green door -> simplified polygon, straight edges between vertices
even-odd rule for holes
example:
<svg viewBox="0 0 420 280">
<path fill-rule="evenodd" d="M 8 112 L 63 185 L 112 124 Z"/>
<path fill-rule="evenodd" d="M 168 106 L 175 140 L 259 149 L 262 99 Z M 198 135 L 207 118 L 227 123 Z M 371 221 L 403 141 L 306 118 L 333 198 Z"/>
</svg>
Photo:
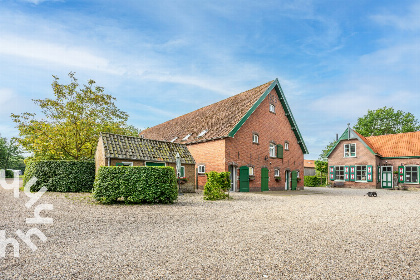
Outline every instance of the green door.
<svg viewBox="0 0 420 280">
<path fill-rule="evenodd" d="M 249 167 L 245 166 L 241 166 L 240 169 L 240 179 L 239 177 L 240 183 L 240 192 L 249 192 Z"/>
<path fill-rule="evenodd" d="M 266 169 L 265 167 L 261 169 L 261 191 L 267 191 L 269 190 L 268 186 L 269 178 L 269 174 L 268 176 L 269 171 L 267 167 Z"/>
<path fill-rule="evenodd" d="M 144 165 L 149 166 L 165 166 L 165 163 L 163 162 L 146 162 L 146 164 Z"/>
<path fill-rule="evenodd" d="M 291 188 L 292 190 L 296 190 L 297 188 L 297 171 L 292 171 L 291 177 L 292 181 L 292 185 Z"/>
<path fill-rule="evenodd" d="M 382 167 L 381 178 L 381 187 L 384 188 L 392 188 L 392 167 L 390 166 L 384 166 Z"/>
</svg>

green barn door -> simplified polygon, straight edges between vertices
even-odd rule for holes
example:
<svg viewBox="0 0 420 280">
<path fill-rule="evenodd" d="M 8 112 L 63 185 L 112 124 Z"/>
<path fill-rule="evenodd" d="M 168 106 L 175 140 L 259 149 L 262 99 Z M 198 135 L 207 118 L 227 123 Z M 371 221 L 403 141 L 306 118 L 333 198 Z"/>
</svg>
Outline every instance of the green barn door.
<svg viewBox="0 0 420 280">
<path fill-rule="evenodd" d="M 240 192 L 249 192 L 249 167 L 245 166 L 241 166 L 240 169 L 240 188 Z"/>
<path fill-rule="evenodd" d="M 393 179 L 392 170 L 392 166 L 384 166 L 382 167 L 381 182 L 381 187 L 384 188 L 392 188 L 392 177 Z"/>
<path fill-rule="evenodd" d="M 267 167 L 266 169 L 265 167 L 261 169 L 261 191 L 267 191 L 269 190 L 268 186 L 269 178 L 269 174 L 268 176 L 269 171 Z"/>
<path fill-rule="evenodd" d="M 298 189 L 297 188 L 297 171 L 292 171 L 292 175 L 291 177 L 292 181 L 292 185 L 291 189 L 294 190 Z"/>
</svg>

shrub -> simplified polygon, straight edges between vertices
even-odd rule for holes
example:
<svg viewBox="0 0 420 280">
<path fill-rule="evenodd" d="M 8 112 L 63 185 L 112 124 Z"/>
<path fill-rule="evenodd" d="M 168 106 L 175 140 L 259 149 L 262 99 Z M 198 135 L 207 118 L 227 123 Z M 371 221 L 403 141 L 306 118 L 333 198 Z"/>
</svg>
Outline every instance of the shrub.
<svg viewBox="0 0 420 280">
<path fill-rule="evenodd" d="M 5 172 L 5 178 L 14 178 L 14 172 L 12 170 L 6 169 Z"/>
<path fill-rule="evenodd" d="M 33 177 L 38 178 L 35 184 L 31 186 L 31 191 L 37 191 L 43 187 L 47 187 L 48 191 L 65 192 L 88 192 L 92 190 L 95 177 L 95 163 L 92 161 L 77 161 L 71 160 L 67 161 L 51 160 L 43 160 L 39 161 L 31 161 L 28 163 L 24 177 L 24 186 Z"/>
<path fill-rule="evenodd" d="M 207 200 L 219 200 L 225 198 L 229 196 L 224 192 L 228 191 L 231 186 L 230 177 L 230 172 L 223 172 L 217 173 L 219 172 L 211 171 L 213 172 L 206 173 L 207 179 L 207 181 L 204 187 L 204 199 Z"/>
<path fill-rule="evenodd" d="M 97 200 L 103 203 L 113 203 L 122 197 L 126 203 L 172 203 L 176 200 L 178 195 L 176 174 L 172 167 L 146 167 L 142 166 L 138 167 L 118 166 L 100 167 L 94 184 L 93 197 Z"/>
<path fill-rule="evenodd" d="M 319 178 L 316 176 L 304 176 L 304 185 L 310 187 L 315 187 L 320 185 L 320 178 Z"/>
</svg>

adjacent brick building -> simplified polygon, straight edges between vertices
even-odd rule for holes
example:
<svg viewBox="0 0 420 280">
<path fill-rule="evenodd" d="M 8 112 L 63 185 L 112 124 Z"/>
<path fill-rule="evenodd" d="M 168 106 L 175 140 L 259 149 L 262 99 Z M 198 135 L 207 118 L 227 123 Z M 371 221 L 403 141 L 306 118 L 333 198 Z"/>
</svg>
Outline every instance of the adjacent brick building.
<svg viewBox="0 0 420 280">
<path fill-rule="evenodd" d="M 420 131 L 416 132 L 364 137 L 354 130 L 348 127 L 331 150 L 328 156 L 329 172 L 329 179 L 335 185 L 343 185 L 344 187 L 361 188 L 392 188 L 397 186 L 409 186 L 420 187 L 419 183 L 420 165 Z"/>
<path fill-rule="evenodd" d="M 205 173 L 211 171 L 231 171 L 232 191 L 259 191 L 270 190 L 303 189 L 303 155 L 309 153 L 278 81 L 277 79 L 267 83 L 161 124 L 145 130 L 140 133 L 144 138 L 168 141 L 175 143 L 185 143 L 196 161 L 197 169 L 197 185 L 201 189 L 206 182 Z"/>
<path fill-rule="evenodd" d="M 98 143 L 95 155 L 96 171 L 102 166 L 169 166 L 176 169 L 176 154 L 180 154 L 181 163 L 180 180 L 182 183 L 180 187 L 183 192 L 195 192 L 195 161 L 191 154 L 185 145 L 177 143 L 172 143 L 163 141 L 159 141 L 129 136 L 106 133 L 101 133 Z"/>
</svg>

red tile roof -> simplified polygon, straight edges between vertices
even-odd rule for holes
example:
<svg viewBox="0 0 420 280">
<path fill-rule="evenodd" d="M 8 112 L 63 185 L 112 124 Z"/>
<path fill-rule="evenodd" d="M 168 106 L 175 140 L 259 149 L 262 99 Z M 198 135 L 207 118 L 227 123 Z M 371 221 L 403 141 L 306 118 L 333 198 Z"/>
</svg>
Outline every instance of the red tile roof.
<svg viewBox="0 0 420 280">
<path fill-rule="evenodd" d="M 382 157 L 397 157 L 416 156 L 420 156 L 420 131 L 412 132 L 396 134 L 373 136 L 367 137 L 362 140 L 367 140 L 366 144 L 372 147 L 374 152 L 379 154 Z"/>
<path fill-rule="evenodd" d="M 304 167 L 307 168 L 315 168 L 315 160 L 304 160 Z"/>
<path fill-rule="evenodd" d="M 146 138 L 166 141 L 170 141 L 177 137 L 174 143 L 189 143 L 227 137 L 242 118 L 246 114 L 273 82 L 271 81 L 259 86 L 218 102 L 181 116 L 145 130 L 139 133 Z M 203 136 L 198 136 L 203 130 L 208 130 Z M 181 140 L 189 134 L 191 134 L 185 141 Z"/>
</svg>

